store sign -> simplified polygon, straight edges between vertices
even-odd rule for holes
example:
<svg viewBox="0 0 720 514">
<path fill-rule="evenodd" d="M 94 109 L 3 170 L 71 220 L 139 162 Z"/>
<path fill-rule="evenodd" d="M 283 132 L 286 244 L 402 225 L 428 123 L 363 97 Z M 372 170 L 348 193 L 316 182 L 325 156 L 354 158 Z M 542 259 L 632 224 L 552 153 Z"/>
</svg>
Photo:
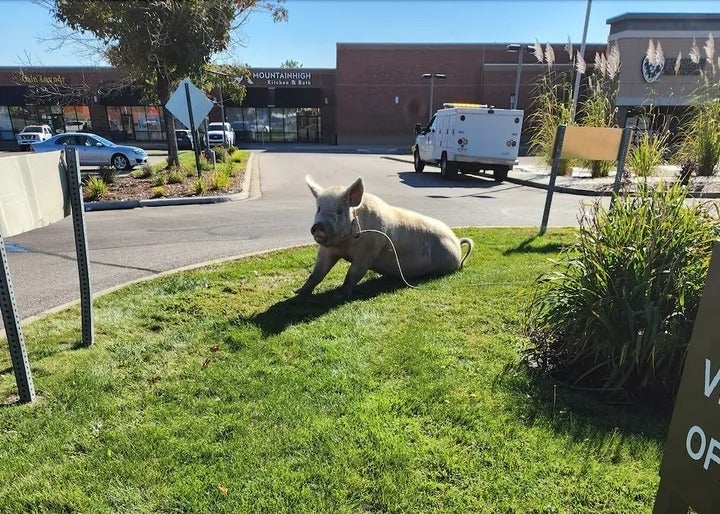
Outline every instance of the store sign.
<svg viewBox="0 0 720 514">
<path fill-rule="evenodd" d="M 307 71 L 300 71 L 296 69 L 282 69 L 280 70 L 261 70 L 253 71 L 250 79 L 247 80 L 248 85 L 271 87 L 303 87 L 312 86 L 312 73 Z M 242 78 L 238 81 L 242 84 Z"/>
<path fill-rule="evenodd" d="M 718 512 L 717 508 L 720 503 L 720 332 L 717 321 L 717 314 L 720 310 L 720 243 L 715 243 L 708 274 L 690 342 L 660 470 L 661 481 L 654 512 L 661 513 L 672 511 L 660 504 L 670 504 L 662 499 L 675 498 L 673 503 L 691 507 L 701 514 Z"/>
<path fill-rule="evenodd" d="M 689 58 L 682 58 L 679 63 L 676 58 L 669 57 L 665 58 L 663 62 L 655 64 L 650 62 L 646 55 L 641 62 L 641 71 L 643 78 L 648 84 L 659 80 L 662 75 L 673 75 L 683 76 L 698 75 L 705 67 L 708 61 L 704 58 L 700 59 L 699 63 L 695 63 Z"/>
<path fill-rule="evenodd" d="M 20 81 L 24 84 L 65 84 L 67 79 L 64 76 L 58 75 L 26 74 L 24 72 L 20 72 Z"/>
</svg>

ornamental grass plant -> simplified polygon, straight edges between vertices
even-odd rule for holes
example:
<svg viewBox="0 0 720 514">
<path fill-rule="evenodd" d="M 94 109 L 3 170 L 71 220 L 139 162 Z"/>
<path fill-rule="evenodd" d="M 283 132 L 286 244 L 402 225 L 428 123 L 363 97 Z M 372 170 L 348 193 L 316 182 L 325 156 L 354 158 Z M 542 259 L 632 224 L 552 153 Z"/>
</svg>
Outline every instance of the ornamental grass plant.
<svg viewBox="0 0 720 514">
<path fill-rule="evenodd" d="M 530 364 L 575 387 L 590 388 L 613 396 L 630 395 L 646 391 L 660 392 L 665 398 L 671 397 L 679 382 L 683 361 L 706 277 L 713 241 L 720 236 L 717 207 L 707 203 L 686 204 L 686 189 L 678 184 L 667 186 L 662 183 L 654 189 L 642 184 L 635 195 L 615 198 L 609 209 L 596 202 L 591 214 L 582 217 L 578 238 L 572 247 L 564 251 L 553 272 L 543 275 L 536 295 L 531 304 L 527 328 L 531 343 L 526 356 Z"/>
</svg>

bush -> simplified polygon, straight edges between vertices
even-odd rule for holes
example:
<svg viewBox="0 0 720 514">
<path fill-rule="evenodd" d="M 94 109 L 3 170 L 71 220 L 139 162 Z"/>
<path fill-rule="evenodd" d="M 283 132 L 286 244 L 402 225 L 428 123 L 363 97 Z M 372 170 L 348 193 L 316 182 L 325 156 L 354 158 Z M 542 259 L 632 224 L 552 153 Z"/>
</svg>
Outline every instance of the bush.
<svg viewBox="0 0 720 514">
<path fill-rule="evenodd" d="M 159 171 L 153 175 L 153 182 L 155 186 L 162 186 L 166 184 L 167 182 L 167 174 L 161 171 Z"/>
<path fill-rule="evenodd" d="M 682 133 L 682 142 L 680 152 L 682 158 L 691 158 L 696 160 L 698 164 L 697 175 L 702 176 L 712 176 L 716 171 L 716 167 L 720 161 L 720 101 L 716 98 L 706 100 L 695 108 L 687 120 Z"/>
<path fill-rule="evenodd" d="M 98 173 L 101 179 L 107 184 L 113 184 L 118 174 L 118 170 L 111 166 L 103 166 L 99 168 Z"/>
<path fill-rule="evenodd" d="M 225 147 L 221 146 L 217 146 L 212 148 L 215 154 L 216 163 L 227 162 L 229 159 L 230 152 Z"/>
<path fill-rule="evenodd" d="M 186 178 L 187 172 L 180 167 L 173 167 L 169 172 L 167 178 L 167 184 L 176 184 L 183 183 Z"/>
<path fill-rule="evenodd" d="M 154 172 L 153 167 L 147 164 L 133 171 L 130 174 L 133 178 L 140 179 L 150 178 Z"/>
<path fill-rule="evenodd" d="M 613 395 L 647 390 L 673 394 L 679 382 L 682 366 L 706 276 L 713 241 L 720 235 L 720 229 L 710 204 L 685 205 L 686 189 L 678 184 L 668 188 L 662 184 L 653 190 L 645 186 L 634 196 L 616 199 L 607 210 L 597 202 L 592 213 L 582 218 L 578 240 L 565 254 L 553 273 L 542 277 L 530 307 L 527 328 L 531 345 L 527 352 L 528 362 L 575 386 L 594 388 Z"/>
<path fill-rule="evenodd" d="M 657 169 L 663 162 L 668 134 L 652 134 L 646 131 L 640 134 L 636 143 L 630 148 L 626 162 L 629 169 L 638 176 L 643 177 L 648 177 L 654 174 Z"/>
<path fill-rule="evenodd" d="M 216 171 L 210 175 L 209 180 L 209 186 L 211 190 L 223 190 L 228 188 L 230 184 L 231 180 L 229 175 L 220 171 Z"/>
<path fill-rule="evenodd" d="M 207 189 L 207 185 L 204 179 L 200 178 L 199 178 L 193 181 L 193 189 L 196 195 L 200 195 L 204 193 Z"/>
<path fill-rule="evenodd" d="M 102 198 L 107 194 L 108 190 L 108 186 L 102 178 L 96 177 L 90 177 L 87 181 L 85 185 L 85 199 L 92 200 L 98 200 Z"/>
<path fill-rule="evenodd" d="M 164 187 L 160 186 L 157 186 L 152 188 L 152 197 L 155 198 L 164 197 L 165 195 L 165 191 Z"/>
</svg>

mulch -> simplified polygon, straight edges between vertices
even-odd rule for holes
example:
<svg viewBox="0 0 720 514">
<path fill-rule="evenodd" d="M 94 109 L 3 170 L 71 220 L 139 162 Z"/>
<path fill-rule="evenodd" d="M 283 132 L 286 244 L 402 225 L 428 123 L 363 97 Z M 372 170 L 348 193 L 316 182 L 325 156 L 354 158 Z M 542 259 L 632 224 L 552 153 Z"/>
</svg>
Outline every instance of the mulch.
<svg viewBox="0 0 720 514">
<path fill-rule="evenodd" d="M 98 201 L 121 201 L 144 200 L 155 198 L 209 197 L 230 195 L 242 192 L 245 170 L 239 170 L 231 180 L 230 184 L 227 188 L 220 190 L 211 190 L 208 186 L 205 192 L 199 195 L 195 194 L 194 185 L 197 175 L 185 179 L 182 183 L 172 184 L 168 183 L 161 186 L 165 193 L 161 196 L 156 196 L 154 190 L 156 186 L 153 178 L 135 178 L 128 174 L 121 174 L 115 177 L 112 183 L 108 185 L 108 192 Z M 208 177 L 213 171 L 202 171 L 203 177 Z M 91 201 L 86 196 L 85 201 Z"/>
</svg>

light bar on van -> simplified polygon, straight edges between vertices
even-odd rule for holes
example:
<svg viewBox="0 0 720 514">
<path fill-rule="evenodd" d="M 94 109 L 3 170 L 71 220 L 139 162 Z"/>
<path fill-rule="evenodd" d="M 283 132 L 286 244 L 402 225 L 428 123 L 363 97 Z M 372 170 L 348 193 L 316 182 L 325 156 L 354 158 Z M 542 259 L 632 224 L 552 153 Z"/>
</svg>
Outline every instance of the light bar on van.
<svg viewBox="0 0 720 514">
<path fill-rule="evenodd" d="M 477 107 L 482 108 L 486 108 L 489 106 L 486 104 L 464 103 L 452 102 L 450 103 L 443 103 L 443 107 L 445 108 L 468 107 L 473 108 Z"/>
</svg>

